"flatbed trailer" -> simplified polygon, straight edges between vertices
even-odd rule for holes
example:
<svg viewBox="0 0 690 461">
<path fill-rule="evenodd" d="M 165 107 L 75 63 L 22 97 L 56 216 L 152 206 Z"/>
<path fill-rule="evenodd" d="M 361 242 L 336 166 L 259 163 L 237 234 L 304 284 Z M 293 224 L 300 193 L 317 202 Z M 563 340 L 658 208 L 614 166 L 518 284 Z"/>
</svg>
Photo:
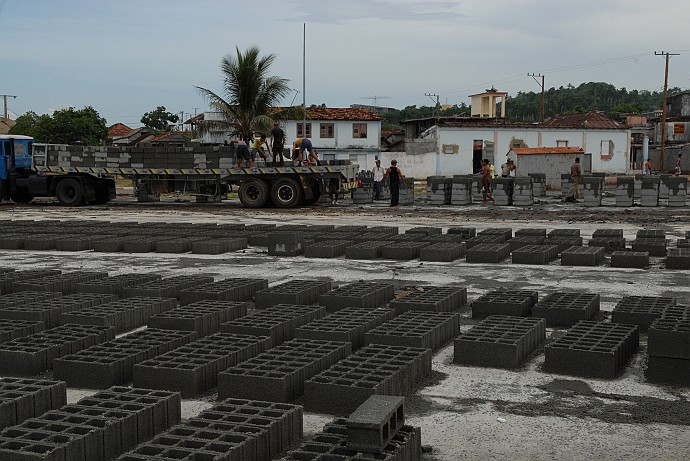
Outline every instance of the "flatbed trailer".
<svg viewBox="0 0 690 461">
<path fill-rule="evenodd" d="M 316 166 L 295 166 L 273 167 L 258 162 L 253 168 L 235 168 L 234 149 L 228 146 L 204 146 L 198 145 L 167 147 L 163 146 L 139 147 L 70 146 L 33 143 L 30 137 L 0 137 L 0 161 L 5 156 L 8 161 L 4 179 L 0 175 L 6 197 L 23 204 L 36 197 L 55 197 L 64 205 L 74 206 L 90 203 L 106 203 L 115 197 L 115 177 L 131 179 L 140 188 L 151 193 L 157 190 L 186 191 L 217 198 L 223 197 L 234 184 L 239 187 L 238 196 L 245 207 L 257 208 L 271 204 L 282 209 L 315 203 L 321 194 L 332 187 L 339 193 L 348 192 L 358 187 L 357 176 L 359 166 L 351 164 Z M 23 151 L 22 161 L 17 161 L 16 150 Z"/>
</svg>

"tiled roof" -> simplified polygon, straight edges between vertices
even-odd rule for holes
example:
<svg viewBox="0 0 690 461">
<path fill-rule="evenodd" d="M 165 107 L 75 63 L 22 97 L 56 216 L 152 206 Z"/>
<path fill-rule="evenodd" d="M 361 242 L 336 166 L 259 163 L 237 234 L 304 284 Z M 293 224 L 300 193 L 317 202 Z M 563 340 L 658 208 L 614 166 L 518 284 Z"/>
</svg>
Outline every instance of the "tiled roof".
<svg viewBox="0 0 690 461">
<path fill-rule="evenodd" d="M 585 152 L 579 147 L 545 147 L 541 148 L 516 148 L 510 149 L 518 155 L 533 155 L 556 154 L 576 154 Z"/>
<path fill-rule="evenodd" d="M 384 119 L 374 112 L 366 109 L 356 108 L 338 108 L 316 107 L 307 108 L 307 119 L 314 120 L 335 120 L 358 121 L 379 121 Z M 276 107 L 275 111 L 287 109 L 286 107 Z"/>
<path fill-rule="evenodd" d="M 552 117 L 544 122 L 544 126 L 554 127 L 577 128 L 602 129 L 625 129 L 629 128 L 626 124 L 616 121 L 607 116 L 597 112 L 591 111 L 591 112 L 557 115 Z"/>
<path fill-rule="evenodd" d="M 168 141 L 173 139 L 169 138 L 174 138 L 177 140 L 182 140 L 186 136 L 190 136 L 192 132 L 186 131 L 169 131 L 160 134 L 152 139 L 152 142 L 155 142 L 164 140 Z"/>
<path fill-rule="evenodd" d="M 126 136 L 130 134 L 133 129 L 121 123 L 118 123 L 111 126 L 108 130 L 108 137 L 117 137 Z"/>
</svg>

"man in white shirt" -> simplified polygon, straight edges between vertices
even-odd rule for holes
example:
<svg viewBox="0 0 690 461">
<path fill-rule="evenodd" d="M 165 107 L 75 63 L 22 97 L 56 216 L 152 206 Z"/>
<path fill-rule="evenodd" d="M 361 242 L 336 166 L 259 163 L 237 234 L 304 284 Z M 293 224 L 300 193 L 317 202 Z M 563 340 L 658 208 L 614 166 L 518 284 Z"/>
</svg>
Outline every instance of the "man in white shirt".
<svg viewBox="0 0 690 461">
<path fill-rule="evenodd" d="M 383 177 L 385 173 L 385 169 L 382 169 L 379 158 L 375 160 L 376 165 L 373 170 L 374 176 L 374 200 L 380 200 L 380 198 L 382 187 L 382 183 Z"/>
</svg>

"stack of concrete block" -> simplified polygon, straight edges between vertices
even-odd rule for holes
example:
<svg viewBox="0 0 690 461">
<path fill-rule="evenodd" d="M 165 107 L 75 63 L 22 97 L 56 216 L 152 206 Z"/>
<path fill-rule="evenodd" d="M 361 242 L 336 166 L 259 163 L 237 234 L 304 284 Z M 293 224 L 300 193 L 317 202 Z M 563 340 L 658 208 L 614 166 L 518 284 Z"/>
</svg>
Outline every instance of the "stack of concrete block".
<svg viewBox="0 0 690 461">
<path fill-rule="evenodd" d="M 447 228 L 447 234 L 458 234 L 462 236 L 462 240 L 467 240 L 476 236 L 476 227 L 461 227 L 455 226 Z"/>
<path fill-rule="evenodd" d="M 465 243 L 440 242 L 438 243 L 434 243 L 419 249 L 419 259 L 422 261 L 450 262 L 461 258 L 465 255 L 466 249 Z"/>
<path fill-rule="evenodd" d="M 623 229 L 596 229 L 588 243 L 588 246 L 599 246 L 604 247 L 606 253 L 610 253 L 615 251 L 624 250 L 626 247 L 626 241 L 623 235 Z"/>
<path fill-rule="evenodd" d="M 539 237 L 546 238 L 547 234 L 547 229 L 543 228 L 522 228 L 524 229 L 519 229 L 515 231 L 515 237 Z"/>
<path fill-rule="evenodd" d="M 604 178 L 599 176 L 584 176 L 582 179 L 584 203 L 584 206 L 589 207 L 594 207 L 601 206 L 604 189 Z"/>
<path fill-rule="evenodd" d="M 295 338 L 327 340 L 342 342 L 349 342 L 352 346 L 352 350 L 356 350 L 364 345 L 364 334 L 370 330 L 393 318 L 395 313 L 391 310 L 381 309 L 355 308 L 353 307 L 340 310 L 323 318 L 315 320 L 298 328 L 295 332 Z"/>
<path fill-rule="evenodd" d="M 491 227 L 483 230 L 478 233 L 477 236 L 502 236 L 505 242 L 512 238 L 512 228 L 502 227 Z"/>
<path fill-rule="evenodd" d="M 224 301 L 247 301 L 252 299 L 256 292 L 269 288 L 267 279 L 249 278 L 229 278 L 220 281 L 207 283 L 183 289 L 179 293 L 180 304 L 183 305 L 203 300 Z"/>
<path fill-rule="evenodd" d="M 484 319 L 481 323 L 459 336 L 454 342 L 454 355 L 453 362 L 457 364 L 499 368 L 518 368 L 524 363 L 533 351 L 545 341 L 546 333 L 545 323 L 543 319 L 497 315 L 493 315 Z"/>
<path fill-rule="evenodd" d="M 407 261 L 419 258 L 420 250 L 430 245 L 430 243 L 425 241 L 419 241 L 419 237 L 415 237 L 414 235 L 410 235 L 411 239 L 416 241 L 397 241 L 389 243 L 381 248 L 381 256 L 385 259 L 402 260 Z"/>
<path fill-rule="evenodd" d="M 278 461 L 293 461 L 309 459 L 319 459 L 336 461 L 347 460 L 382 459 L 400 461 L 423 461 L 422 452 L 421 431 L 420 427 L 402 426 L 392 438 L 387 446 L 379 453 L 354 451 L 347 448 L 348 432 L 347 419 L 337 418 L 332 422 L 325 425 L 322 432 L 318 433 L 311 439 L 303 443 Z M 381 437 L 385 436 L 382 430 Z M 374 447 L 373 443 L 368 445 Z"/>
<path fill-rule="evenodd" d="M 451 204 L 459 206 L 469 205 L 472 204 L 472 179 L 470 176 L 460 175 L 455 175 L 452 179 L 452 183 Z"/>
<path fill-rule="evenodd" d="M 493 181 L 493 185 L 494 189 L 492 195 L 496 201 L 496 205 L 501 206 L 508 206 L 513 204 L 513 188 L 514 178 L 495 178 Z"/>
<path fill-rule="evenodd" d="M 642 179 L 644 175 L 645 174 L 635 174 L 634 177 L 634 185 L 633 194 L 634 200 L 638 201 L 639 202 L 641 198 L 642 183 Z"/>
<path fill-rule="evenodd" d="M 603 263 L 605 252 L 603 247 L 595 246 L 581 247 L 575 246 L 561 252 L 561 265 L 568 266 L 598 266 Z"/>
<path fill-rule="evenodd" d="M 546 196 L 546 173 L 528 173 L 528 177 L 532 178 L 532 183 L 533 197 L 541 197 Z"/>
<path fill-rule="evenodd" d="M 534 202 L 534 195 L 532 178 L 528 177 L 515 177 L 513 180 L 513 188 L 512 197 L 513 205 L 518 206 L 532 206 Z"/>
<path fill-rule="evenodd" d="M 448 178 L 444 176 L 431 176 L 427 178 L 427 186 L 426 190 L 427 200 L 430 205 L 450 205 L 453 191 L 453 185 L 452 178 Z"/>
<path fill-rule="evenodd" d="M 137 273 L 135 274 L 125 274 L 93 280 L 75 285 L 75 293 L 94 293 L 113 294 L 118 296 L 122 296 L 122 288 L 140 285 L 152 281 L 159 280 L 163 277 L 157 274 L 143 274 Z"/>
<path fill-rule="evenodd" d="M 513 253 L 517 250 L 522 248 L 526 246 L 543 245 L 547 242 L 545 237 L 533 235 L 534 236 L 521 236 L 515 237 L 506 242 L 510 245 L 511 253 Z"/>
<path fill-rule="evenodd" d="M 310 306 L 279 304 L 263 310 L 256 311 L 250 315 L 235 319 L 221 324 L 221 332 L 227 333 L 244 334 L 270 337 L 273 345 L 279 345 L 293 338 L 297 328 L 326 315 L 326 308 L 319 306 Z"/>
<path fill-rule="evenodd" d="M 207 240 L 199 240 L 192 242 L 191 251 L 194 254 L 221 254 L 235 251 L 247 248 L 248 244 L 248 239 L 244 237 L 242 238 L 215 238 Z"/>
<path fill-rule="evenodd" d="M 632 242 L 631 247 L 634 252 L 647 252 L 651 256 L 662 257 L 667 255 L 668 240 L 662 237 L 661 238 L 649 237 L 639 237 L 638 233 L 638 237 Z"/>
<path fill-rule="evenodd" d="M 383 241 L 364 241 L 348 246 L 345 250 L 345 257 L 348 259 L 355 259 L 368 260 L 380 258 L 382 253 L 382 249 L 387 243 Z"/>
<path fill-rule="evenodd" d="M 442 235 L 442 227 L 424 226 L 418 226 L 406 230 L 404 234 L 414 234 L 416 235 L 421 234 L 425 237 L 437 235 Z"/>
<path fill-rule="evenodd" d="M 651 325 L 656 319 L 660 318 L 666 309 L 676 305 L 676 299 L 671 297 L 631 296 L 625 296 L 617 303 L 612 312 L 611 322 L 615 323 L 630 324 L 638 325 L 640 332 L 647 332 Z"/>
<path fill-rule="evenodd" d="M 472 183 L 472 201 L 475 203 L 479 203 L 483 200 L 483 196 L 482 175 L 480 174 L 474 174 L 470 176 Z"/>
<path fill-rule="evenodd" d="M 485 243 L 483 244 L 479 244 L 467 249 L 466 254 L 466 261 L 469 263 L 499 263 L 501 262 L 510 256 L 510 245 L 506 243 Z"/>
<path fill-rule="evenodd" d="M 408 347 L 372 344 L 361 349 L 305 382 L 304 408 L 308 411 L 339 415 L 349 415 L 372 395 L 405 395 L 413 391 L 420 381 L 431 374 L 432 351 L 427 349 Z"/>
<path fill-rule="evenodd" d="M 566 196 L 572 185 L 571 174 L 567 173 L 569 174 L 561 174 L 561 196 L 564 197 Z"/>
<path fill-rule="evenodd" d="M 678 269 L 685 270 L 690 269 L 690 248 L 671 248 L 668 255 L 666 259 L 665 267 L 668 269 Z"/>
<path fill-rule="evenodd" d="M 494 290 L 481 296 L 472 303 L 472 319 L 483 319 L 490 316 L 495 315 L 518 317 L 528 317 L 533 307 L 538 301 L 538 292 L 529 290 L 505 290 Z"/>
<path fill-rule="evenodd" d="M 484 244 L 502 244 L 506 242 L 506 238 L 504 235 L 495 234 L 491 235 L 478 235 L 474 237 L 468 239 L 464 242 L 467 250 L 479 245 Z"/>
<path fill-rule="evenodd" d="M 349 284 L 339 286 L 321 295 L 319 299 L 319 304 L 326 307 L 328 312 L 332 312 L 349 307 L 377 308 L 385 305 L 393 298 L 394 292 L 394 284 L 371 282 L 354 282 Z"/>
<path fill-rule="evenodd" d="M 346 448 L 355 452 L 370 453 L 374 455 L 381 455 L 396 435 L 404 427 L 404 396 L 394 396 L 372 395 L 349 416 L 346 422 L 347 433 Z"/>
<path fill-rule="evenodd" d="M 673 176 L 669 176 L 666 181 L 668 188 L 668 207 L 686 207 L 687 185 L 687 177 Z"/>
<path fill-rule="evenodd" d="M 365 344 L 383 344 L 412 347 L 425 348 L 436 350 L 443 346 L 448 341 L 459 334 L 460 324 L 460 314 L 448 312 L 408 311 L 365 333 Z"/>
<path fill-rule="evenodd" d="M 390 303 L 390 307 L 395 311 L 397 315 L 411 310 L 418 311 L 445 312 L 456 311 L 467 304 L 467 289 L 453 286 L 419 286 L 407 289 L 403 288 Z"/>
<path fill-rule="evenodd" d="M 613 251 L 611 254 L 611 267 L 624 268 L 645 268 L 649 266 L 649 253 L 646 251 L 641 252 L 629 251 Z"/>
<path fill-rule="evenodd" d="M 456 243 L 458 244 L 463 242 L 463 238 L 461 234 L 445 233 L 447 234 L 430 235 L 423 237 L 422 240 L 431 243 Z"/>
<path fill-rule="evenodd" d="M 536 244 L 538 245 L 526 245 L 512 251 L 512 263 L 517 264 L 546 265 L 558 258 L 558 247 L 554 245 Z M 511 239 L 512 242 L 517 239 Z"/>
<path fill-rule="evenodd" d="M 399 198 L 399 205 L 414 205 L 414 178 L 410 177 L 407 177 L 404 184 L 400 183 Z"/>
<path fill-rule="evenodd" d="M 173 309 L 176 305 L 176 300 L 172 298 L 157 298 L 135 297 L 84 308 L 71 312 L 61 314 L 61 321 L 65 323 L 88 325 L 96 325 L 114 328 L 117 335 L 148 324 L 150 316 Z"/>
<path fill-rule="evenodd" d="M 90 347 L 54 360 L 53 365 L 53 378 L 65 381 L 68 386 L 95 389 L 102 389 L 127 383 L 132 381 L 133 367 L 147 358 L 161 355 L 197 339 L 196 332 L 169 330 L 146 329 L 122 336 L 102 344 Z"/>
<path fill-rule="evenodd" d="M 646 175 L 641 178 L 640 206 L 650 206 L 654 207 L 659 205 L 660 191 L 660 178 L 657 176 Z"/>
<path fill-rule="evenodd" d="M 81 349 L 111 340 L 116 336 L 113 328 L 85 325 L 68 324 L 16 339 L 0 345 L 0 373 L 16 376 L 34 375 L 53 368 L 53 359 L 72 353 Z"/>
<path fill-rule="evenodd" d="M 116 387 L 81 399 L 74 404 L 66 405 L 3 430 L 0 434 L 0 460 L 32 460 L 97 461 L 114 459 L 137 444 L 148 440 L 180 422 L 181 405 L 180 394 L 162 391 Z"/>
<path fill-rule="evenodd" d="M 336 258 L 344 255 L 347 247 L 355 243 L 351 240 L 329 239 L 307 244 L 305 242 L 304 255 L 307 258 Z"/>
<path fill-rule="evenodd" d="M 374 195 L 373 186 L 374 188 L 374 183 L 373 172 L 369 171 L 364 171 L 357 174 L 360 181 L 360 186 L 352 191 L 352 198 L 353 204 L 369 204 L 373 203 Z"/>
<path fill-rule="evenodd" d="M 179 298 L 182 291 L 196 287 L 213 283 L 214 279 L 212 276 L 194 275 L 184 275 L 155 280 L 133 286 L 122 288 L 122 296 L 126 298 L 131 297 L 151 297 L 174 298 Z"/>
<path fill-rule="evenodd" d="M 163 354 L 134 365 L 133 374 L 133 386 L 150 389 L 161 389 L 181 392 L 182 397 L 190 397 L 204 392 L 218 385 L 218 374 L 228 368 L 255 357 L 271 348 L 270 338 L 257 336 L 222 333 L 216 333 Z"/>
<path fill-rule="evenodd" d="M 650 327 L 648 337 L 648 355 L 646 375 L 648 381 L 656 383 L 668 384 L 676 386 L 690 386 L 690 309 L 686 306 L 667 307 L 661 317 L 653 322 Z"/>
<path fill-rule="evenodd" d="M 580 321 L 559 338 L 546 344 L 544 370 L 550 373 L 554 373 L 592 378 L 613 379 L 618 375 L 639 347 L 639 328 L 635 325 L 629 325 L 588 321 Z"/>
<path fill-rule="evenodd" d="M 291 232 L 272 232 L 268 234 L 268 254 L 278 256 L 295 256 L 302 255 L 304 251 L 304 237 L 302 231 L 295 231 Z"/>
<path fill-rule="evenodd" d="M 331 282 L 328 280 L 302 280 L 296 279 L 266 288 L 255 293 L 255 307 L 258 309 L 263 309 L 280 304 L 305 305 L 313 304 L 318 302 L 321 295 L 331 290 Z"/>
<path fill-rule="evenodd" d="M 100 305 L 117 300 L 117 295 L 84 293 L 78 293 L 72 295 L 51 299 L 45 300 L 23 305 L 0 307 L 0 318 L 34 321 L 38 321 L 42 322 L 45 328 L 53 328 L 63 323 L 70 323 L 66 316 L 75 311 Z"/>
<path fill-rule="evenodd" d="M 226 369 L 218 374 L 218 391 L 219 399 L 236 398 L 288 403 L 301 396 L 304 392 L 305 381 L 351 354 L 352 350 L 350 342 L 341 342 L 296 338 L 272 348 L 268 351 Z"/>
<path fill-rule="evenodd" d="M 75 272 L 46 276 L 39 279 L 25 280 L 20 280 L 13 282 L 12 292 L 25 291 L 35 291 L 60 292 L 64 295 L 73 293 L 77 284 L 93 280 L 100 279 L 107 277 L 107 272 L 91 272 L 75 271 Z"/>
<path fill-rule="evenodd" d="M 16 320 L 4 319 L 0 319 L 0 344 L 8 342 L 13 340 L 19 338 L 40 332 L 45 328 L 43 322 L 39 321 Z"/>
<path fill-rule="evenodd" d="M 628 207 L 633 206 L 634 202 L 634 196 L 635 178 L 627 176 L 617 176 L 616 195 L 616 206 L 621 207 Z"/>
<path fill-rule="evenodd" d="M 6 427 L 19 424 L 30 418 L 39 416 L 48 411 L 60 408 L 67 403 L 66 387 L 64 382 L 42 379 L 6 377 L 0 379 L 0 431 Z"/>
<path fill-rule="evenodd" d="M 146 325 L 150 328 L 189 331 L 195 331 L 200 338 L 218 332 L 221 324 L 247 315 L 247 302 L 242 302 L 204 300 L 152 315 L 148 320 Z"/>
<path fill-rule="evenodd" d="M 570 326 L 582 320 L 591 320 L 600 312 L 600 295 L 596 294 L 579 292 L 556 292 L 550 294 L 541 301 L 535 304 L 532 310 L 532 316 L 544 318 L 548 326 L 561 325 Z"/>
<path fill-rule="evenodd" d="M 668 199 L 669 195 L 669 180 L 672 176 L 670 174 L 662 173 L 659 176 L 660 183 L 659 184 L 659 199 Z"/>
</svg>

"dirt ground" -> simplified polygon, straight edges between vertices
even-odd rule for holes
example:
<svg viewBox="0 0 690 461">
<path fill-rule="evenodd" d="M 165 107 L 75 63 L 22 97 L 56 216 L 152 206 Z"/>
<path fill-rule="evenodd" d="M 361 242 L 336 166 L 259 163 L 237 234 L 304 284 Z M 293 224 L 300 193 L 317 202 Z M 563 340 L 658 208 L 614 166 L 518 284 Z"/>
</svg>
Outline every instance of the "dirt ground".
<svg viewBox="0 0 690 461">
<path fill-rule="evenodd" d="M 432 376 L 406 402 L 407 422 L 421 427 L 426 460 L 557 460 L 690 460 L 690 388 L 675 388 L 650 384 L 645 381 L 646 335 L 641 335 L 641 347 L 621 376 L 614 380 L 580 379 L 543 372 L 543 351 L 535 352 L 525 366 L 515 371 L 453 365 L 453 346 L 451 342 L 434 355 Z M 165 276 L 200 273 L 212 274 L 218 279 L 234 276 L 251 276 L 268 279 L 270 284 L 307 276 L 328 277 L 339 283 L 360 280 L 387 280 L 399 284 L 453 284 L 467 287 L 470 302 L 489 290 L 501 287 L 529 287 L 543 296 L 557 290 L 582 290 L 601 294 L 602 319 L 607 319 L 616 303 L 623 295 L 676 296 L 681 302 L 690 303 L 690 271 L 666 271 L 661 258 L 652 258 L 649 269 L 615 269 L 607 264 L 593 268 L 563 267 L 556 263 L 544 266 L 513 265 L 508 261 L 500 264 L 434 263 L 387 261 L 360 261 L 270 257 L 262 248 L 251 248 L 245 251 L 215 256 L 159 254 L 119 254 L 76 252 L 0 250 L 0 266 L 22 269 L 52 266 L 64 270 L 106 270 L 111 274 L 157 271 Z M 690 227 L 690 208 L 615 208 L 611 197 L 605 197 L 603 208 L 584 208 L 582 204 L 563 204 L 554 193 L 531 208 L 467 206 L 433 208 L 420 201 L 411 207 L 388 208 L 385 203 L 361 206 L 320 206 L 292 210 L 242 209 L 236 199 L 217 204 L 196 204 L 169 197 L 159 204 L 139 204 L 126 197 L 103 207 L 64 208 L 50 202 L 26 206 L 0 205 L 0 219 L 44 220 L 105 220 L 121 222 L 164 221 L 168 222 L 269 223 L 353 225 L 357 224 L 397 226 L 401 232 L 414 226 L 473 226 L 480 230 L 488 227 L 535 228 L 579 228 L 586 240 L 596 228 L 621 228 L 629 241 L 639 228 L 664 228 L 671 239 L 681 238 Z M 190 417 L 213 404 L 216 394 L 210 393 L 194 400 L 183 400 L 183 417 Z M 311 436 L 333 417 L 306 413 L 305 432 Z M 69 388 L 68 401 L 73 402 L 95 391 Z M 476 323 L 467 308 L 463 312 L 463 330 Z M 559 333 L 549 328 L 547 337 Z"/>
</svg>

